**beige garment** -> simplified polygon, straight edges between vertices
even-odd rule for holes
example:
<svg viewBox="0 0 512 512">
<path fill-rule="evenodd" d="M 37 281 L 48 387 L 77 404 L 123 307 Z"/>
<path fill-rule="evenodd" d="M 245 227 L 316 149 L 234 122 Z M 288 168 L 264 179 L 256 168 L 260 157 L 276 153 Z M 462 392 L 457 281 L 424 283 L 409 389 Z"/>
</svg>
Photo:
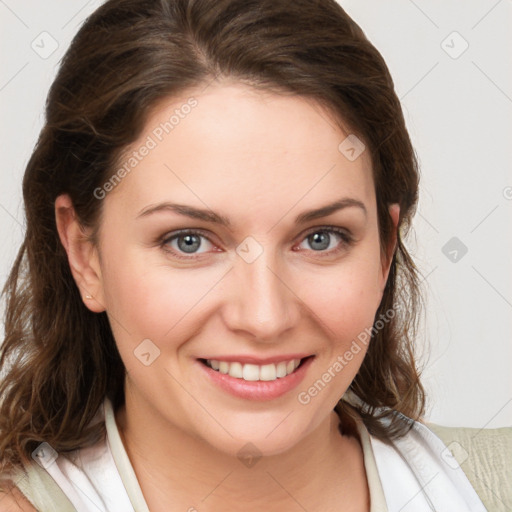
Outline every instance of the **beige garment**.
<svg viewBox="0 0 512 512">
<path fill-rule="evenodd" d="M 466 475 L 485 506 L 490 512 L 512 512 L 512 427 L 491 429 L 447 427 L 427 423 L 427 425 L 444 443 L 448 447 Z"/>
</svg>

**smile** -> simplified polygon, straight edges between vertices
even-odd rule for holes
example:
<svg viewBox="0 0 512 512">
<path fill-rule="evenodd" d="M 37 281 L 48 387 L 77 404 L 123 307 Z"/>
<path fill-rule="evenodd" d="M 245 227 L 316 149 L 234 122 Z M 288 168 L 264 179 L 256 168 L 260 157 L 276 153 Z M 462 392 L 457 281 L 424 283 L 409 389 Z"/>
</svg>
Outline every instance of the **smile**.
<svg viewBox="0 0 512 512">
<path fill-rule="evenodd" d="M 304 378 L 315 357 L 315 356 L 299 357 L 301 356 L 274 362 L 260 361 L 265 364 L 256 364 L 255 358 L 244 358 L 251 360 L 247 362 L 237 361 L 230 357 L 230 362 L 223 359 L 198 359 L 197 364 L 203 375 L 215 386 L 236 397 L 244 399 L 260 401 L 272 400 L 284 395 L 297 388 Z"/>
<path fill-rule="evenodd" d="M 279 378 L 283 378 L 295 371 L 301 363 L 301 359 L 294 359 L 287 361 L 283 361 L 276 364 L 273 363 L 261 365 L 237 362 L 231 362 L 209 359 L 204 363 L 214 370 L 238 379 L 242 379 L 246 381 L 273 381 Z"/>
</svg>

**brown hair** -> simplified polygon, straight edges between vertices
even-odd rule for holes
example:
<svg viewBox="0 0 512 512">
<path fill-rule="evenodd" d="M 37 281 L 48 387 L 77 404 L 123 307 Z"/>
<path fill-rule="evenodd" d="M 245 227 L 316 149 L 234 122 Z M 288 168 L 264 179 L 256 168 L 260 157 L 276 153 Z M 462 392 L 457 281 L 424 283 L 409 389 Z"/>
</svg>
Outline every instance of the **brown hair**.
<svg viewBox="0 0 512 512">
<path fill-rule="evenodd" d="M 380 329 L 374 329 L 366 358 L 350 389 L 366 404 L 359 409 L 370 432 L 384 439 L 406 433 L 393 410 L 415 419 L 423 414 L 425 398 L 414 360 L 412 348 L 420 305 L 416 269 L 402 241 L 414 212 L 418 191 L 418 167 L 393 82 L 383 59 L 361 30 L 334 0 L 110 0 L 93 13 L 75 36 L 49 92 L 46 107 L 46 121 L 23 177 L 23 193 L 27 222 L 26 235 L 4 289 L 6 297 L 5 340 L 1 348 L 0 371 L 4 374 L 0 387 L 0 471 L 30 459 L 31 452 L 43 441 L 63 452 L 84 446 L 103 436 L 103 425 L 88 426 L 106 395 L 118 406 L 124 399 L 124 369 L 105 313 L 94 314 L 84 306 L 56 229 L 54 202 L 59 194 L 69 193 L 81 224 L 93 228 L 99 226 L 102 202 L 92 192 L 112 176 L 123 150 L 140 135 L 150 110 L 161 100 L 221 77 L 242 81 L 255 87 L 309 97 L 329 109 L 345 127 L 362 139 L 371 153 L 382 249 L 391 240 L 393 227 L 387 208 L 392 202 L 400 205 L 399 233 L 387 286 L 375 319 L 391 310 L 397 313 Z M 343 403 L 335 408 L 341 415 Z"/>
</svg>

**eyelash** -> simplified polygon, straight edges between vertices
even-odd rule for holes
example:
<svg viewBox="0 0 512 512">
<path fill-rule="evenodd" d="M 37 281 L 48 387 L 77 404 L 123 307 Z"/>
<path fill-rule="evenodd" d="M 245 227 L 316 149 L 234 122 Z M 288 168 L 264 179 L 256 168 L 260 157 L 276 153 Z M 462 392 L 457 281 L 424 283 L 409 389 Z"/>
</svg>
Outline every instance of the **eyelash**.
<svg viewBox="0 0 512 512">
<path fill-rule="evenodd" d="M 345 230 L 335 226 L 322 226 L 313 229 L 306 233 L 301 240 L 301 242 L 305 240 L 310 236 L 317 233 L 333 233 L 341 238 L 341 242 L 336 248 L 329 251 L 317 251 L 311 250 L 309 251 L 320 255 L 320 257 L 331 256 L 352 245 L 354 241 L 353 237 Z M 190 256 L 183 256 L 182 253 L 177 253 L 173 248 L 172 250 L 168 248 L 168 244 L 177 238 L 188 235 L 195 235 L 205 238 L 213 245 L 215 245 L 205 233 L 200 230 L 192 229 L 185 229 L 174 233 L 170 236 L 164 236 L 159 242 L 160 247 L 166 252 L 179 259 L 192 261 L 201 258 L 203 253 L 194 256 L 192 252 Z"/>
</svg>

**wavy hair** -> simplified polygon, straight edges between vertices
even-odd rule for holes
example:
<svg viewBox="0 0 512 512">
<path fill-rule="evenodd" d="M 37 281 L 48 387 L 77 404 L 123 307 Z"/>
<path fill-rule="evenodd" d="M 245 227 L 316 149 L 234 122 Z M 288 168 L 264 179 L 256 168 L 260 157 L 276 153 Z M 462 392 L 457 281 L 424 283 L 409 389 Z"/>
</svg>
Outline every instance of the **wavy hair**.
<svg viewBox="0 0 512 512">
<path fill-rule="evenodd" d="M 23 176 L 23 194 L 27 231 L 3 291 L 6 300 L 5 336 L 0 355 L 0 471 L 30 460 L 30 453 L 44 440 L 61 453 L 91 444 L 105 433 L 103 424 L 89 425 L 106 395 L 116 407 L 124 401 L 124 368 L 105 312 L 94 314 L 84 306 L 56 228 L 54 202 L 61 193 L 69 194 L 82 226 L 97 228 L 101 220 L 102 202 L 93 192 L 113 175 L 124 150 L 139 137 L 151 110 L 163 99 L 219 78 L 235 80 L 266 90 L 309 97 L 330 110 L 341 125 L 362 139 L 371 155 L 382 253 L 394 234 L 388 206 L 394 202 L 400 205 L 398 238 L 385 291 L 375 319 L 392 309 L 396 314 L 380 329 L 373 329 L 367 355 L 349 389 L 363 402 L 359 409 L 370 432 L 383 440 L 405 434 L 407 427 L 395 420 L 394 410 L 415 420 L 422 416 L 426 401 L 413 352 L 421 301 L 417 271 L 403 241 L 416 207 L 419 177 L 418 165 L 390 74 L 382 57 L 357 25 L 335 0 L 109 0 L 88 18 L 72 41 L 47 96 L 44 125 Z M 341 399 L 335 410 L 341 415 L 346 407 Z"/>
</svg>

